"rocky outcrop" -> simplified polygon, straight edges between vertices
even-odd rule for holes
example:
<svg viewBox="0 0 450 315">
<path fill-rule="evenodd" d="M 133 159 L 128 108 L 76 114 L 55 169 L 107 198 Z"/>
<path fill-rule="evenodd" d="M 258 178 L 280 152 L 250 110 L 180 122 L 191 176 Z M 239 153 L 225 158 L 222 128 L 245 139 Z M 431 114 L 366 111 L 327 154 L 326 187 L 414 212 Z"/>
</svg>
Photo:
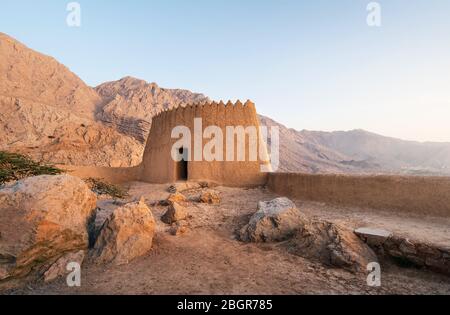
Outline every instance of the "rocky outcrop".
<svg viewBox="0 0 450 315">
<path fill-rule="evenodd" d="M 354 272 L 365 272 L 369 263 L 378 261 L 374 252 L 351 231 L 329 222 L 317 220 L 301 221 L 302 228 L 298 230 L 294 237 L 285 245 L 289 252 L 305 258 L 319 261 L 325 265 L 334 266 Z"/>
<path fill-rule="evenodd" d="M 377 261 L 374 252 L 351 231 L 342 228 L 332 223 L 308 218 L 300 212 L 292 201 L 287 198 L 278 198 L 271 201 L 259 203 L 258 210 L 251 218 L 249 224 L 242 228 L 240 232 L 240 239 L 247 242 L 277 242 L 286 241 L 283 245 L 289 252 L 302 257 L 319 261 L 323 264 L 343 268 L 354 272 L 365 271 L 368 264 Z"/>
<path fill-rule="evenodd" d="M 188 215 L 187 209 L 179 204 L 175 202 L 169 206 L 169 207 L 165 214 L 163 215 L 161 219 L 164 223 L 168 224 L 172 224 L 179 221 L 187 219 Z"/>
<path fill-rule="evenodd" d="M 28 178 L 8 184 L 0 190 L 0 279 L 23 277 L 35 271 L 40 271 L 42 267 L 53 263 L 66 253 L 81 250 L 88 249 L 88 227 L 94 210 L 96 206 L 96 197 L 82 180 L 66 175 L 57 176 L 40 176 Z"/>
<path fill-rule="evenodd" d="M 187 202 L 187 198 L 182 194 L 178 192 L 177 193 L 171 194 L 167 199 L 165 203 L 165 204 L 170 205 L 174 203 L 182 203 Z"/>
<path fill-rule="evenodd" d="M 380 255 L 391 257 L 402 264 L 411 265 L 421 268 L 427 268 L 436 272 L 450 275 L 450 247 L 446 248 L 406 238 L 387 231 L 381 231 L 377 229 L 361 228 L 354 231 L 356 235 L 357 235 Z"/>
<path fill-rule="evenodd" d="M 292 201 L 287 198 L 278 198 L 271 201 L 265 202 L 259 202 L 258 206 L 258 210 L 251 218 L 248 224 L 241 229 L 240 234 L 240 239 L 247 242 L 270 242 L 283 241 L 293 236 L 297 230 L 302 227 L 300 223 L 304 220 L 304 217 Z"/>
<path fill-rule="evenodd" d="M 199 202 L 209 204 L 220 204 L 221 200 L 220 196 L 219 195 L 216 191 L 211 190 L 207 190 L 207 191 L 202 192 L 199 197 Z"/>
<path fill-rule="evenodd" d="M 127 204 L 114 210 L 111 216 L 105 222 L 96 241 L 93 249 L 91 253 L 91 258 L 98 263 L 113 263 L 119 265 L 125 264 L 138 257 L 145 255 L 151 249 L 155 230 L 155 221 L 152 213 L 142 199 L 141 201 Z"/>
</svg>

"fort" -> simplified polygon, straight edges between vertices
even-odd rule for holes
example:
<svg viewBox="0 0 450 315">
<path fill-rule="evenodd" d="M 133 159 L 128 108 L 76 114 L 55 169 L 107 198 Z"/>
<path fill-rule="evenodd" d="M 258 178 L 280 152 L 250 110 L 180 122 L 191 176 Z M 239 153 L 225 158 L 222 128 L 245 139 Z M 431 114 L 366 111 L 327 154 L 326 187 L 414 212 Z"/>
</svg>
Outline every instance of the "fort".
<svg viewBox="0 0 450 315">
<path fill-rule="evenodd" d="M 162 112 L 154 118 L 143 157 L 140 174 L 140 180 L 153 183 L 168 183 L 180 180 L 205 181 L 212 181 L 231 186 L 256 186 L 264 184 L 267 180 L 267 176 L 261 170 L 261 166 L 268 163 L 267 152 L 264 141 L 262 141 L 255 106 L 252 102 L 248 101 L 244 104 L 238 101 L 234 105 L 229 101 L 226 105 L 222 102 L 218 103 L 195 104 L 184 107 L 179 107 Z M 234 159 L 216 159 L 209 161 L 202 158 L 203 150 L 203 135 L 212 126 L 218 128 L 223 134 L 227 134 L 227 127 L 234 126 L 239 126 L 245 129 L 251 127 L 257 129 L 256 139 L 251 140 L 251 135 L 247 134 L 245 143 L 243 160 L 234 157 L 234 153 L 242 151 L 238 141 L 233 141 L 233 147 L 227 150 L 233 154 Z M 173 132 L 181 127 L 194 131 L 194 136 L 187 139 L 188 143 L 178 142 Z M 252 150 L 257 147 L 261 153 L 256 159 L 252 158 Z M 171 152 L 174 147 L 180 155 L 180 159 L 174 159 Z M 223 143 L 216 146 L 215 150 L 224 148 Z M 202 122 L 200 126 L 195 124 L 200 117 Z M 225 152 L 221 152 L 220 156 L 226 156 Z M 200 127 L 200 132 L 195 132 Z M 193 152 L 188 151 L 193 148 Z"/>
<path fill-rule="evenodd" d="M 172 132 L 176 127 L 183 126 L 190 130 L 194 130 L 195 119 L 202 118 L 201 137 L 209 126 L 219 127 L 225 135 L 227 126 L 241 126 L 245 128 L 253 126 L 259 130 L 260 126 L 254 102 L 248 101 L 244 104 L 238 101 L 234 104 L 229 102 L 195 104 L 168 109 L 159 113 L 154 117 L 141 164 L 135 167 L 123 168 L 63 166 L 72 171 L 73 175 L 83 178 L 92 177 L 102 178 L 109 182 L 118 184 L 135 181 L 162 184 L 180 181 L 200 181 L 213 182 L 223 186 L 240 187 L 254 187 L 266 185 L 269 190 L 288 197 L 351 206 L 360 206 L 383 210 L 387 209 L 424 215 L 450 216 L 450 179 L 445 177 L 430 177 L 383 175 L 336 175 L 266 172 L 262 171 L 261 165 L 270 169 L 267 146 L 262 145 L 264 138 L 258 131 L 257 137 L 258 151 L 264 153 L 254 160 L 250 157 L 250 141 L 247 134 L 245 145 L 245 160 L 241 161 L 237 158 L 232 161 L 216 159 L 210 160 L 196 157 L 195 142 L 200 141 L 203 145 L 207 142 L 195 135 L 189 139 L 190 145 L 180 145 L 179 135 L 173 136 Z M 179 159 L 172 159 L 172 148 L 178 148 Z M 234 154 L 238 149 L 238 140 L 234 145 Z M 226 157 L 226 151 L 221 153 Z"/>
</svg>

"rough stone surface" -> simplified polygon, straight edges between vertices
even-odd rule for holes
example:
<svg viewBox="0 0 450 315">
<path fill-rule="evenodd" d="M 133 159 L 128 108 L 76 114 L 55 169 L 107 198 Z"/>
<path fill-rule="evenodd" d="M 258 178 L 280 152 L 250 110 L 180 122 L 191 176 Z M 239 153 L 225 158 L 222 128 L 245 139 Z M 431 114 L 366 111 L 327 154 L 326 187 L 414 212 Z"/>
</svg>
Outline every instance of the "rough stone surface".
<svg viewBox="0 0 450 315">
<path fill-rule="evenodd" d="M 389 237 L 392 236 L 392 232 L 387 231 L 382 229 L 364 228 L 360 228 L 355 230 L 356 235 L 357 235 L 364 241 L 370 245 L 377 246 L 384 244 Z"/>
<path fill-rule="evenodd" d="M 271 201 L 259 203 L 258 210 L 252 217 L 248 225 L 241 229 L 240 233 L 240 237 L 242 241 L 265 242 L 287 241 L 284 245 L 290 252 L 296 255 L 311 259 L 317 260 L 325 264 L 342 268 L 355 272 L 361 272 L 366 270 L 367 265 L 371 262 L 376 262 L 377 258 L 373 251 L 351 231 L 342 228 L 330 222 L 309 219 L 298 210 L 293 202 L 287 198 L 278 198 Z"/>
<path fill-rule="evenodd" d="M 389 232 L 383 233 L 382 231 L 371 229 L 359 229 L 354 232 L 357 235 L 379 254 L 389 256 L 404 263 L 408 263 L 418 267 L 426 267 L 434 271 L 445 274 L 450 274 L 450 256 L 448 255 L 446 250 L 438 247 L 409 239 Z"/>
<path fill-rule="evenodd" d="M 126 264 L 130 261 L 147 253 L 151 248 L 155 230 L 155 221 L 152 213 L 145 203 L 142 201 L 127 204 L 127 205 L 117 208 L 105 222 L 95 243 L 91 256 L 97 263 L 114 263 L 118 265 Z"/>
<path fill-rule="evenodd" d="M 199 202 L 209 204 L 219 204 L 221 201 L 221 199 L 219 195 L 216 191 L 211 190 L 207 190 L 207 191 L 201 193 L 199 197 Z"/>
<path fill-rule="evenodd" d="M 186 208 L 175 202 L 169 206 L 169 207 L 165 214 L 163 215 L 161 219 L 164 223 L 169 224 L 171 224 L 182 220 L 186 220 L 188 216 L 188 213 Z"/>
<path fill-rule="evenodd" d="M 171 194 L 167 199 L 167 200 L 169 204 L 176 203 L 182 203 L 187 201 L 186 197 L 182 194 L 178 192 L 177 193 Z"/>
<path fill-rule="evenodd" d="M 378 261 L 374 252 L 351 231 L 329 222 L 316 220 L 302 222 L 302 229 L 299 229 L 295 236 L 288 242 L 287 246 L 290 252 L 305 258 L 318 260 L 326 265 L 339 267 L 354 272 L 365 272 L 366 268 L 369 263 Z"/>
<path fill-rule="evenodd" d="M 11 277 L 20 277 L 25 276 L 47 264 L 54 262 L 67 252 L 88 248 L 88 227 L 94 210 L 96 206 L 96 197 L 82 180 L 68 175 L 59 175 L 57 176 L 40 176 L 27 178 L 4 186 L 0 191 L 0 280 Z"/>
<path fill-rule="evenodd" d="M 85 256 L 85 251 L 81 250 L 81 251 L 69 253 L 66 254 L 56 261 L 44 274 L 44 281 L 49 282 L 54 280 L 67 274 L 68 274 L 67 268 L 68 264 L 73 262 L 77 263 L 81 266 L 84 260 Z"/>
<path fill-rule="evenodd" d="M 241 229 L 240 234 L 240 240 L 248 242 L 267 242 L 282 241 L 287 239 L 293 235 L 301 226 L 301 221 L 304 217 L 300 212 L 292 201 L 287 198 L 278 198 L 271 201 L 265 202 L 259 202 L 258 206 L 258 210 L 251 218 L 248 224 Z"/>
</svg>

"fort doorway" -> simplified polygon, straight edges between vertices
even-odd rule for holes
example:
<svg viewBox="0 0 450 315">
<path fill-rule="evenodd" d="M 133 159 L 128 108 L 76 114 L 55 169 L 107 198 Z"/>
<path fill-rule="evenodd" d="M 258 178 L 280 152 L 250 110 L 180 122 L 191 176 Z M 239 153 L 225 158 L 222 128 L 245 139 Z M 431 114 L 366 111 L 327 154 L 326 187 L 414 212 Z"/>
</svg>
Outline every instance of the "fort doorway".
<svg viewBox="0 0 450 315">
<path fill-rule="evenodd" d="M 176 169 L 176 176 L 177 181 L 187 181 L 188 179 L 188 150 L 185 148 L 180 148 L 179 151 L 179 156 L 181 157 L 181 161 L 177 162 Z"/>
</svg>

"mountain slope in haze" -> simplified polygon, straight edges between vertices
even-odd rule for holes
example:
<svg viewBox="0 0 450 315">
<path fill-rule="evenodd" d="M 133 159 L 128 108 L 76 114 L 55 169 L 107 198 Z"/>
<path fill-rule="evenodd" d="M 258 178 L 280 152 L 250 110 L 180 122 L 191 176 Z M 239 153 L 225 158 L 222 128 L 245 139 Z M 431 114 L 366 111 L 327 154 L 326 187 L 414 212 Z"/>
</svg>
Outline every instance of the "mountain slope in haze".
<svg viewBox="0 0 450 315">
<path fill-rule="evenodd" d="M 102 98 L 91 88 L 65 67 L 52 58 L 31 50 L 24 45 L 4 34 L 0 33 L 0 135 L 0 150 L 5 150 L 29 154 L 36 159 L 43 159 L 56 163 L 86 165 L 113 166 L 126 166 L 135 165 L 140 162 L 142 153 L 142 145 L 133 138 L 122 135 L 114 129 L 106 126 L 94 120 L 96 109 L 101 104 Z"/>
<path fill-rule="evenodd" d="M 365 161 L 378 164 L 383 171 L 388 172 L 411 174 L 450 174 L 450 143 L 425 142 L 407 141 L 379 135 L 362 130 L 353 130 L 348 132 L 341 131 L 333 132 L 301 131 L 301 134 L 310 139 L 314 139 L 314 142 L 337 152 L 344 154 L 350 158 L 350 161 Z"/>
<path fill-rule="evenodd" d="M 278 126 L 280 133 L 280 170 L 291 172 L 324 173 L 376 174 L 434 175 L 450 175 L 450 143 L 423 143 L 386 137 L 362 130 L 327 132 L 289 129 L 267 117 L 261 116 L 261 124 L 268 126 Z"/>
<path fill-rule="evenodd" d="M 12 38 L 5 34 L 0 33 L 0 95 L 56 106 L 61 109 L 65 109 L 83 116 L 92 117 L 97 105 L 100 103 L 101 99 L 97 93 L 74 74 L 66 67 L 58 62 L 53 58 L 34 51 Z"/>
<path fill-rule="evenodd" d="M 197 93 L 193 93 L 187 90 L 175 89 L 167 89 L 159 87 L 156 83 L 148 83 L 142 80 L 130 77 L 126 77 L 116 81 L 108 82 L 100 85 L 95 88 L 99 95 L 103 98 L 103 102 L 97 114 L 97 118 L 103 122 L 116 128 L 123 133 L 131 136 L 143 143 L 146 141 L 151 125 L 152 117 L 160 111 L 164 109 L 171 108 L 185 104 L 207 101 L 209 99 L 202 94 Z"/>
</svg>

